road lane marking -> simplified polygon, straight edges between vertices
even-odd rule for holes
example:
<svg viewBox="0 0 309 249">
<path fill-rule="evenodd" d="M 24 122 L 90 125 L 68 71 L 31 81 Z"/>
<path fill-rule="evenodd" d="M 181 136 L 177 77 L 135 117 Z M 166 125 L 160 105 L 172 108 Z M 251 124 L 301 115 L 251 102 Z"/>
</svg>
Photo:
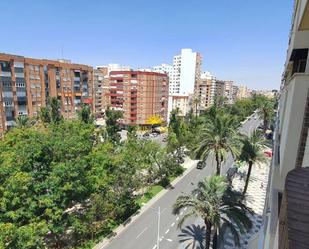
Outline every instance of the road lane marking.
<svg viewBox="0 0 309 249">
<path fill-rule="evenodd" d="M 160 243 L 164 238 L 164 236 L 163 235 L 160 239 Z"/>
<path fill-rule="evenodd" d="M 181 217 L 183 214 L 183 210 L 180 214 Z"/>
<path fill-rule="evenodd" d="M 179 217 L 176 217 L 176 221 L 180 220 L 179 219 Z"/>
<path fill-rule="evenodd" d="M 175 224 L 175 223 L 174 221 L 171 225 L 172 228 Z"/>
<path fill-rule="evenodd" d="M 154 245 L 153 249 L 157 248 L 157 245 Z"/>
<path fill-rule="evenodd" d="M 164 208 L 161 212 L 161 214 L 165 213 L 163 212 L 166 211 L 166 208 Z"/>
<path fill-rule="evenodd" d="M 174 240 L 170 239 L 166 239 L 167 241 L 172 242 Z"/>
<path fill-rule="evenodd" d="M 136 236 L 136 240 L 137 239 L 149 228 L 147 226 L 145 229 Z"/>
<path fill-rule="evenodd" d="M 165 233 L 166 234 L 171 230 L 167 229 Z"/>
<path fill-rule="evenodd" d="M 187 207 L 185 207 L 184 210 L 185 212 L 187 209 Z"/>
</svg>

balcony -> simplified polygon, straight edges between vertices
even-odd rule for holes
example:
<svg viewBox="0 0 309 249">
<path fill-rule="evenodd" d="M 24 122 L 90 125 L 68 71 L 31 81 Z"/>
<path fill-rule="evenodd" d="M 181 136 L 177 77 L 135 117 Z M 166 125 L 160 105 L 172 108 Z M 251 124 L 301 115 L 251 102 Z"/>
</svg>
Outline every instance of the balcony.
<svg viewBox="0 0 309 249">
<path fill-rule="evenodd" d="M 309 87 L 308 83 L 309 81 L 309 74 L 301 73 L 295 73 L 286 83 L 282 90 L 279 114 L 280 124 L 278 128 L 278 134 L 280 134 L 280 159 L 279 172 L 281 176 L 280 182 L 277 182 L 277 189 L 284 189 L 284 180 L 288 172 L 295 168 L 295 162 L 301 161 L 299 157 L 304 155 L 299 152 L 304 149 L 303 143 L 299 143 L 300 139 L 303 135 L 306 116 L 309 115 L 306 110 Z M 303 157 L 304 160 L 303 165 L 297 165 L 300 166 L 309 165 L 309 158 Z M 309 150 L 309 141 L 306 146 Z M 295 122 L 295 120 L 299 120 L 299 122 Z M 309 153 L 307 150 L 305 153 Z M 306 140 L 304 144 L 306 145 Z"/>
<path fill-rule="evenodd" d="M 279 222 L 279 249 L 309 248 L 309 183 L 309 166 L 304 168 L 297 168 L 289 172 L 286 178 L 285 184 L 285 188 L 282 202 L 280 211 Z"/>
</svg>

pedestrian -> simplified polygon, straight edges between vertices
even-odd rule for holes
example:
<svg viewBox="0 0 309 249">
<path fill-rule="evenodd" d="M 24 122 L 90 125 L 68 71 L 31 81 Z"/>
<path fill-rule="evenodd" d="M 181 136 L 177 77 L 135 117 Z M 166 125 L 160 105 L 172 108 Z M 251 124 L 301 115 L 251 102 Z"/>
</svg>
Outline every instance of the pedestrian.
<svg viewBox="0 0 309 249">
<path fill-rule="evenodd" d="M 264 188 L 263 182 L 261 182 L 260 188 L 263 189 L 263 186 Z"/>
</svg>

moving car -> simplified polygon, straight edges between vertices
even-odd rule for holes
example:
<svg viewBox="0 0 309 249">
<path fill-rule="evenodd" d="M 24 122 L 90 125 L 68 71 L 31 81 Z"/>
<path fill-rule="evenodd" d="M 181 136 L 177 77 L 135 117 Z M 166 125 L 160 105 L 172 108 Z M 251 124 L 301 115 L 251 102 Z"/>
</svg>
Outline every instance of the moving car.
<svg viewBox="0 0 309 249">
<path fill-rule="evenodd" d="M 203 169 L 206 165 L 207 164 L 203 161 L 199 161 L 197 164 L 197 169 Z"/>
</svg>

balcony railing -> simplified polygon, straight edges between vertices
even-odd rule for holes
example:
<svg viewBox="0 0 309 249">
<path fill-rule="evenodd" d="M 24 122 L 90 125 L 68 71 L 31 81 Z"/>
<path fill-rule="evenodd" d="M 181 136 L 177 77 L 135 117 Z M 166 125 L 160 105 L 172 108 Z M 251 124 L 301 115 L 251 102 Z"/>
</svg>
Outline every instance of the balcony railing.
<svg viewBox="0 0 309 249">
<path fill-rule="evenodd" d="M 285 189 L 283 197 L 280 211 L 279 222 L 279 249 L 309 248 L 309 179 L 309 167 L 304 168 L 297 168 L 289 172 L 286 178 L 285 185 Z"/>
</svg>

